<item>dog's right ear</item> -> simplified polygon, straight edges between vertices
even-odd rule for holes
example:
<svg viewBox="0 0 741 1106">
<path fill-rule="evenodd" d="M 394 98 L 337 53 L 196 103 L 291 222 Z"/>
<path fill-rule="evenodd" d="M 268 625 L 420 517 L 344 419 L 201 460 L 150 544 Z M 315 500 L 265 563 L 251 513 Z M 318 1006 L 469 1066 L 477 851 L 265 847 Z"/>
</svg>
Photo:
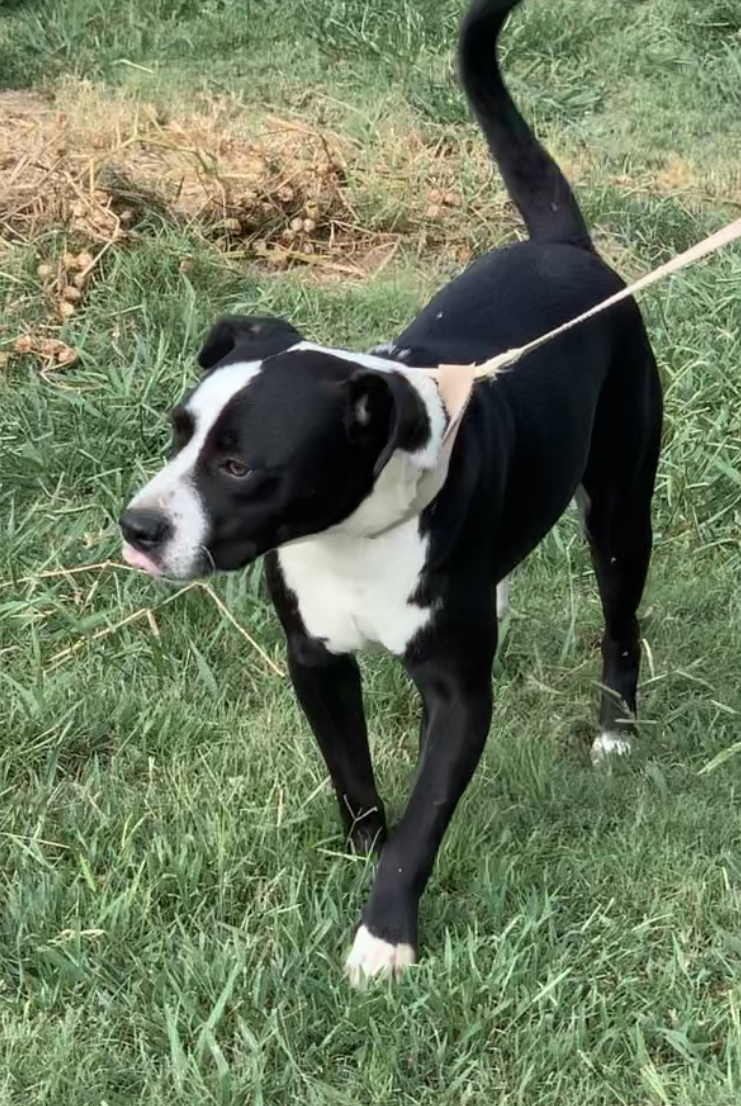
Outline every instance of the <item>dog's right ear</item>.
<svg viewBox="0 0 741 1106">
<path fill-rule="evenodd" d="M 208 335 L 197 359 L 202 369 L 210 370 L 237 348 L 245 360 L 258 361 L 284 351 L 302 340 L 302 336 L 289 322 L 277 317 L 235 316 L 224 316 L 215 323 Z"/>
<path fill-rule="evenodd" d="M 348 381 L 346 387 L 348 398 L 346 413 L 346 425 L 352 439 L 375 440 L 379 449 L 373 472 L 375 477 L 379 475 L 397 449 L 412 452 L 424 448 L 430 437 L 430 420 L 424 403 L 418 392 L 404 376 L 394 371 L 383 372 L 361 368 Z"/>
</svg>

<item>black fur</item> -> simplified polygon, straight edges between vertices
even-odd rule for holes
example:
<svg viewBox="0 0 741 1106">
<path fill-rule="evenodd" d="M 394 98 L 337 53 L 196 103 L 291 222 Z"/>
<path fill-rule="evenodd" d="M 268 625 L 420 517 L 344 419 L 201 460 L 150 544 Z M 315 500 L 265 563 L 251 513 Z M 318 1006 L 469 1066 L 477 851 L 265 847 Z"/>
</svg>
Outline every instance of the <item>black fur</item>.
<svg viewBox="0 0 741 1106">
<path fill-rule="evenodd" d="M 415 390 L 398 373 L 373 373 L 324 352 L 305 350 L 268 357 L 263 373 L 225 405 L 199 456 L 192 480 L 209 512 L 210 528 L 208 559 L 220 570 L 233 570 L 280 545 L 323 530 L 347 517 L 370 494 L 376 477 L 396 448 L 413 448 L 428 433 L 426 413 Z M 237 456 L 249 471 L 244 479 L 225 479 L 219 461 Z M 361 420 L 358 413 L 361 409 L 368 414 Z"/>
<path fill-rule="evenodd" d="M 222 363 L 236 353 L 244 360 L 261 360 L 283 351 L 302 339 L 300 333 L 287 321 L 274 317 L 223 316 L 212 328 L 198 356 L 198 363 L 202 368 L 209 370 Z"/>
<path fill-rule="evenodd" d="M 584 219 L 568 183 L 557 165 L 537 141 L 511 99 L 502 80 L 495 53 L 497 38 L 510 10 L 516 5 L 512 0 L 475 0 L 463 20 L 460 41 L 460 74 L 469 103 L 484 134 L 493 157 L 498 165 L 508 191 L 526 223 L 531 240 L 569 243 L 584 247 L 591 247 L 590 236 Z"/>
</svg>

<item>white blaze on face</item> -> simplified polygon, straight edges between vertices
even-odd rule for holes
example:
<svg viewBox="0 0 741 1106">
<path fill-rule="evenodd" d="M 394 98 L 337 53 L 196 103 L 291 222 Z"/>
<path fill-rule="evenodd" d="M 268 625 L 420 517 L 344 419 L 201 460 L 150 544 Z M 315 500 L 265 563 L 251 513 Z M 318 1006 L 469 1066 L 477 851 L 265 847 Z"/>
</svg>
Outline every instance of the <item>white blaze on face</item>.
<svg viewBox="0 0 741 1106">
<path fill-rule="evenodd" d="M 157 564 L 130 546 L 124 545 L 124 557 L 129 563 L 153 573 L 158 571 L 178 577 L 189 577 L 202 556 L 208 539 L 210 526 L 206 510 L 194 484 L 194 470 L 207 437 L 228 402 L 258 375 L 262 362 L 239 362 L 217 369 L 200 384 L 189 400 L 187 409 L 194 421 L 194 433 L 186 445 L 130 502 L 129 509 L 145 509 L 161 512 L 169 522 L 172 534 Z"/>
</svg>

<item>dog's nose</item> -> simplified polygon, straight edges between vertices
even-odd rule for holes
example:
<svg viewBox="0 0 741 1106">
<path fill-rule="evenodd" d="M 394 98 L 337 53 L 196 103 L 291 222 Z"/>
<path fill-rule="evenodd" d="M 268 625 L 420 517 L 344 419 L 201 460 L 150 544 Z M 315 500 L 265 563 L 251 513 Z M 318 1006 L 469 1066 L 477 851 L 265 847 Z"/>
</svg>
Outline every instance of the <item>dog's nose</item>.
<svg viewBox="0 0 741 1106">
<path fill-rule="evenodd" d="M 119 521 L 120 528 L 126 541 L 135 548 L 150 554 L 163 544 L 170 534 L 171 529 L 168 518 L 155 510 L 130 508 L 124 512 Z"/>
</svg>

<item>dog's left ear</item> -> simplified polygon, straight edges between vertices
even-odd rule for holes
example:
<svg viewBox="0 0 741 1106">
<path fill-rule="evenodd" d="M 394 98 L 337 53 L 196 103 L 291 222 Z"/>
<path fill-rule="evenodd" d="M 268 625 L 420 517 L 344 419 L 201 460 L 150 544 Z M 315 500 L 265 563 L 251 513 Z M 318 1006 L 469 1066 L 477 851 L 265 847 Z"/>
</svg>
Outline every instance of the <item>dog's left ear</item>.
<svg viewBox="0 0 741 1106">
<path fill-rule="evenodd" d="M 402 374 L 395 372 L 379 372 L 363 369 L 353 374 L 348 383 L 348 403 L 346 413 L 346 424 L 353 439 L 375 439 L 380 442 L 381 448 L 374 466 L 374 476 L 378 477 L 396 449 L 413 452 L 424 447 L 429 440 L 431 429 L 428 413 L 420 395 Z"/>
<path fill-rule="evenodd" d="M 199 365 L 204 369 L 211 369 L 236 349 L 248 360 L 258 361 L 284 351 L 302 340 L 302 335 L 288 322 L 278 317 L 236 316 L 221 317 L 211 329 L 197 358 Z"/>
</svg>

